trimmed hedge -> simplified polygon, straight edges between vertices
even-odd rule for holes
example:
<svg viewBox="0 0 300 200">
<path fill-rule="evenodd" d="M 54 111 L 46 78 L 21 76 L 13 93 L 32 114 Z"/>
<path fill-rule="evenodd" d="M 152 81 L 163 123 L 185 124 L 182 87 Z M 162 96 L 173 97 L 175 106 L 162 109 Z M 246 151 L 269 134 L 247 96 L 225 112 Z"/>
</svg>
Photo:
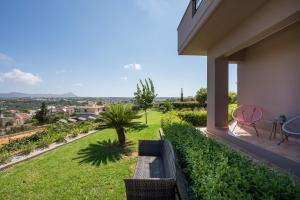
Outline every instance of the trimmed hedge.
<svg viewBox="0 0 300 200">
<path fill-rule="evenodd" d="M 185 111 L 181 112 L 177 112 L 177 114 L 181 119 L 186 121 L 193 125 L 194 126 L 206 126 L 207 122 L 207 112 L 205 111 L 195 111 L 197 112 L 189 111 Z"/>
<path fill-rule="evenodd" d="M 198 111 L 179 111 L 175 113 L 181 118 L 181 119 L 186 121 L 193 125 L 194 126 L 206 126 L 207 124 L 207 111 L 205 110 L 202 110 Z M 233 110 L 238 106 L 235 104 L 230 104 L 228 110 L 228 118 L 229 122 L 233 120 L 232 118 L 232 114 Z"/>
<path fill-rule="evenodd" d="M 194 110 L 196 108 L 201 108 L 200 104 L 199 103 L 195 101 L 179 102 L 172 102 L 167 101 L 165 102 L 161 102 L 159 103 L 159 107 L 166 107 L 168 106 L 169 108 L 169 105 L 165 105 L 171 103 L 171 107 L 174 109 L 178 110 L 185 109 L 189 109 Z"/>
<path fill-rule="evenodd" d="M 164 113 L 165 113 L 172 110 L 173 108 L 173 104 L 171 102 L 167 101 L 165 102 L 163 102 L 159 104 L 159 110 L 163 112 Z"/>
<path fill-rule="evenodd" d="M 176 109 L 181 109 L 188 108 L 194 110 L 196 108 L 201 108 L 200 104 L 197 102 L 191 101 L 193 102 L 172 102 L 173 108 Z"/>
<path fill-rule="evenodd" d="M 70 123 L 66 124 L 62 123 L 58 123 L 50 125 L 48 125 L 46 129 L 34 135 L 25 138 L 14 140 L 7 144 L 0 146 L 0 164 L 3 163 L 8 162 L 12 156 L 19 154 L 28 154 L 32 151 L 37 148 L 41 148 L 46 147 L 52 143 L 57 142 L 63 142 L 65 137 L 70 136 L 76 136 L 80 133 L 86 133 L 90 130 L 97 128 L 99 124 L 93 121 L 87 120 L 89 121 L 85 121 L 76 123 Z"/>
<path fill-rule="evenodd" d="M 162 127 L 167 138 L 172 142 L 178 163 L 186 175 L 192 191 L 191 198 L 200 199 L 281 199 L 283 200 L 300 199 L 300 186 L 293 181 L 290 177 L 280 172 L 270 169 L 263 165 L 255 162 L 238 152 L 220 143 L 213 139 L 207 137 L 188 123 L 173 113 L 168 113 L 163 116 L 162 121 Z"/>
<path fill-rule="evenodd" d="M 194 126 L 206 126 L 207 124 L 207 111 L 203 109 L 202 110 L 194 111 L 183 111 L 188 108 L 182 108 L 181 110 L 176 112 L 179 117 L 184 120 L 188 122 Z M 173 104 L 170 103 L 172 102 L 162 102 L 160 105 L 160 110 L 164 113 L 168 112 L 173 109 Z M 228 120 L 230 123 L 233 119 L 232 118 L 232 114 L 233 110 L 237 107 L 237 104 L 229 104 L 228 109 Z M 178 102 L 183 104 L 186 102 Z"/>
</svg>

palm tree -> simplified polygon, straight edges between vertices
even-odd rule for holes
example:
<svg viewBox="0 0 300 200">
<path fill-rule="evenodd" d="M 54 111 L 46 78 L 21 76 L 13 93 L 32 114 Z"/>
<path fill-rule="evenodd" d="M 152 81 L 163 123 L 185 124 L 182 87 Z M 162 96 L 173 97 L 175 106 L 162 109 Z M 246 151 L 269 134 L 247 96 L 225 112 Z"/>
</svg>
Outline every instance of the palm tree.
<svg viewBox="0 0 300 200">
<path fill-rule="evenodd" d="M 127 127 L 131 127 L 140 123 L 132 121 L 135 119 L 138 119 L 142 116 L 132 111 L 132 106 L 129 104 L 118 103 L 116 104 L 112 104 L 108 105 L 107 110 L 106 112 L 101 112 L 99 120 L 101 123 L 100 127 L 105 128 L 114 128 L 116 131 L 118 136 L 118 140 L 120 145 L 124 145 L 125 143 L 125 128 Z"/>
</svg>

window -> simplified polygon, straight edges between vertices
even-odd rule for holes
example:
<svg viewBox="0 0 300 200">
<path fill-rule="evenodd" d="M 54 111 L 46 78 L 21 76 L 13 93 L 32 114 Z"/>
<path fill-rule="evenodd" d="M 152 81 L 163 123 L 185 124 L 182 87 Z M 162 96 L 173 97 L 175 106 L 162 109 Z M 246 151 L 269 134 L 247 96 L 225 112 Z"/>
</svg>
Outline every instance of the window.
<svg viewBox="0 0 300 200">
<path fill-rule="evenodd" d="M 193 0 L 193 15 L 194 15 L 199 7 L 200 7 L 202 0 Z"/>
<path fill-rule="evenodd" d="M 195 0 L 195 9 L 197 10 L 198 9 L 200 5 L 202 0 Z"/>
</svg>

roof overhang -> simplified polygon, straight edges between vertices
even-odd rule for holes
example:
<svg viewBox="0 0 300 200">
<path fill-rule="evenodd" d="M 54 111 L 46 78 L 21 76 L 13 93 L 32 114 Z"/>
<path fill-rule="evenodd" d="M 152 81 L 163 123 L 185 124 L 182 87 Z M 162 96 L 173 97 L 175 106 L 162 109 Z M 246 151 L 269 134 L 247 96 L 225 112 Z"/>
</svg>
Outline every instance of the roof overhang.
<svg viewBox="0 0 300 200">
<path fill-rule="evenodd" d="M 253 0 L 249 1 L 233 0 L 203 0 L 200 6 L 193 16 L 193 10 L 191 6 L 193 6 L 192 0 L 190 3 L 184 15 L 178 28 L 178 53 L 181 55 L 207 55 L 207 51 L 211 48 L 226 35 L 228 34 L 245 19 L 252 14 L 268 0 Z"/>
</svg>

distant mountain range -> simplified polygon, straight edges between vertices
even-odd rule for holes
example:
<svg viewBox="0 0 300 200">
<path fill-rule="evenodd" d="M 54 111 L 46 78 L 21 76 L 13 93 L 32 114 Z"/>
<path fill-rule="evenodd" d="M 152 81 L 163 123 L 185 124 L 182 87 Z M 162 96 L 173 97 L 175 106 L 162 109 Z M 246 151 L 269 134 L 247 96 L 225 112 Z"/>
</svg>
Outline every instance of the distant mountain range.
<svg viewBox="0 0 300 200">
<path fill-rule="evenodd" d="M 0 98 L 72 98 L 77 97 L 74 93 L 68 92 L 70 93 L 60 94 L 29 94 L 16 92 L 12 92 L 10 93 L 0 93 Z"/>
</svg>

